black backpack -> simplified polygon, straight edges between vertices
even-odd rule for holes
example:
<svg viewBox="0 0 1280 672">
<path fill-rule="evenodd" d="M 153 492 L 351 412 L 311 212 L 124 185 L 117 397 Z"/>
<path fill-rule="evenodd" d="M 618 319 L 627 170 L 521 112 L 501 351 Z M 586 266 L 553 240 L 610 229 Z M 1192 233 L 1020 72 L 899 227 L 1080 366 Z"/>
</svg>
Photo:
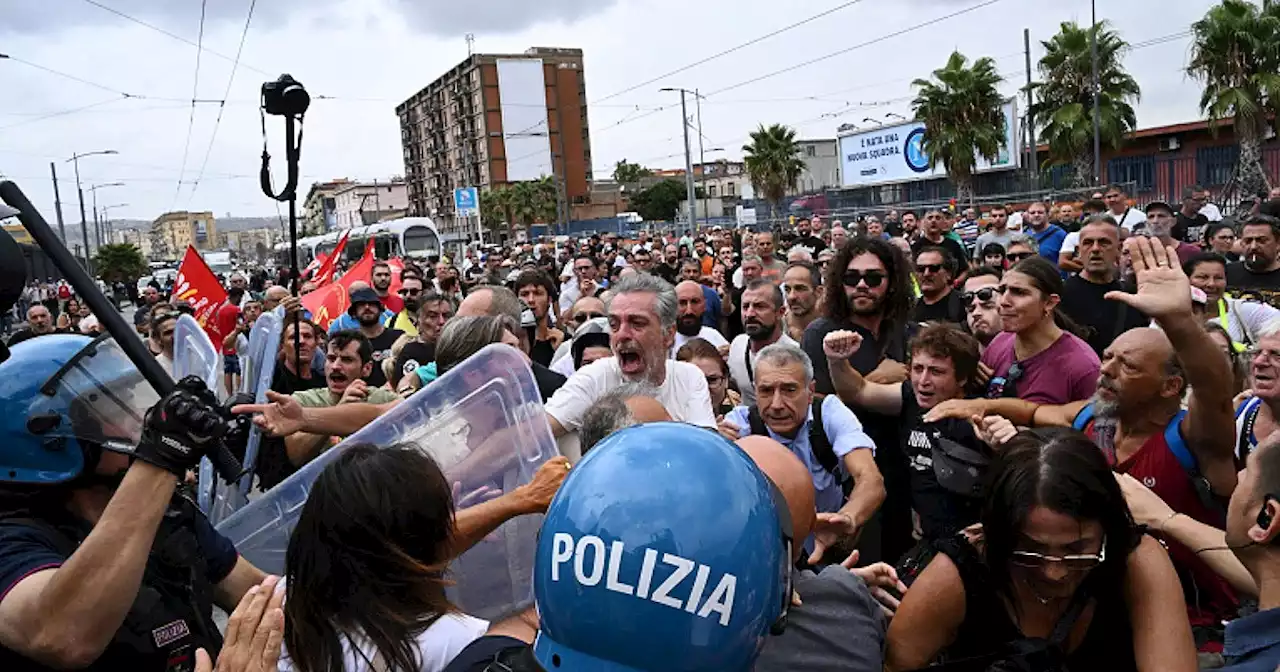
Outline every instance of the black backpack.
<svg viewBox="0 0 1280 672">
<path fill-rule="evenodd" d="M 811 451 L 822 468 L 833 475 L 842 483 L 842 487 L 846 496 L 852 491 L 852 481 L 839 472 L 839 460 L 835 454 L 833 447 L 826 434 L 822 419 L 823 398 L 815 398 L 811 403 L 812 419 L 809 428 L 809 443 Z M 757 406 L 751 405 L 748 411 L 748 421 L 751 435 L 768 436 L 768 431 Z"/>
</svg>

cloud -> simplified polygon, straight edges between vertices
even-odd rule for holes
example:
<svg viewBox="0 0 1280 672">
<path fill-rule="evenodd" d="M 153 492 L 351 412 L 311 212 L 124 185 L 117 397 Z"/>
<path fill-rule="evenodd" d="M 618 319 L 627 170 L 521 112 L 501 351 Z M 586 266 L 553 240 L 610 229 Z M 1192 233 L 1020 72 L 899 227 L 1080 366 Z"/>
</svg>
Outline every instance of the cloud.
<svg viewBox="0 0 1280 672">
<path fill-rule="evenodd" d="M 361 9 L 375 14 L 389 9 L 400 16 L 412 29 L 427 35 L 457 37 L 467 32 L 492 34 L 514 33 L 539 23 L 554 22 L 570 23 L 603 12 L 615 4 L 618 0 L 481 0 L 477 3 L 452 0 L 262 0 L 255 5 L 254 25 L 288 22 L 291 18 L 302 14 L 321 15 L 349 8 Z M 0 34 L 43 35 L 81 26 L 98 26 L 128 22 L 110 9 L 191 39 L 195 39 L 201 6 L 193 0 L 75 0 L 59 2 L 40 2 L 29 0 L 11 0 L 6 3 Z M 250 0 L 214 0 L 205 4 L 206 31 L 223 23 L 243 26 Z"/>
</svg>

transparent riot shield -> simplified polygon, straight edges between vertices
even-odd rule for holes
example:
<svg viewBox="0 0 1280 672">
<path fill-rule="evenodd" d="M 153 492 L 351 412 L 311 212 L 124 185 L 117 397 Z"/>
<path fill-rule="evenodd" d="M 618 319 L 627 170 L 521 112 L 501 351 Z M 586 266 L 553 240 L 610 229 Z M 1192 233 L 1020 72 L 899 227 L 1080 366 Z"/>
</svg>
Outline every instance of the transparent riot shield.
<svg viewBox="0 0 1280 672">
<path fill-rule="evenodd" d="M 272 384 L 283 325 L 282 319 L 274 313 L 268 312 L 259 316 L 250 331 L 248 348 L 241 358 L 242 379 L 239 391 L 254 397 L 256 403 L 265 403 L 267 391 Z M 229 485 L 216 478 L 207 488 L 212 489 L 212 505 L 207 514 L 211 522 L 216 524 L 246 504 L 252 486 L 254 470 L 262 437 L 259 429 L 256 425 L 251 428 L 245 447 L 243 462 L 246 473 L 236 485 Z"/>
<path fill-rule="evenodd" d="M 507 345 L 490 345 L 335 447 L 320 456 L 261 497 L 246 505 L 217 526 L 247 560 L 268 573 L 283 574 L 289 537 L 298 520 L 312 484 L 322 470 L 350 445 L 369 443 L 380 446 L 410 443 L 434 458 L 459 494 L 454 504 L 459 512 L 487 498 L 476 495 L 496 489 L 506 493 L 531 480 L 538 467 L 557 453 L 534 377 L 523 355 Z M 533 556 L 542 515 L 514 518 L 451 564 L 449 598 L 466 612 L 484 618 L 496 618 L 531 605 Z"/>
<path fill-rule="evenodd" d="M 174 339 L 174 379 L 179 380 L 191 375 L 201 378 L 216 395 L 220 387 L 218 371 L 218 353 L 208 336 L 195 318 L 186 314 L 179 316 L 175 326 Z M 211 462 L 206 458 L 202 458 L 198 472 L 197 501 L 202 511 L 208 513 L 211 507 L 212 497 L 211 484 L 218 480 Z"/>
</svg>

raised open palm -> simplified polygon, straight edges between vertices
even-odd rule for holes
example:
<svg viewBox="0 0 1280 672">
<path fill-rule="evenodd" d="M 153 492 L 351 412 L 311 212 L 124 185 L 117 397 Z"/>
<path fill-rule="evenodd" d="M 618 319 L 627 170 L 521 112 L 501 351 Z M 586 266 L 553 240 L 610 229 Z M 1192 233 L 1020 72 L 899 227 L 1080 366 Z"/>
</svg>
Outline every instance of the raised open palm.
<svg viewBox="0 0 1280 672">
<path fill-rule="evenodd" d="M 1129 253 L 1137 282 L 1137 294 L 1118 291 L 1107 292 L 1105 299 L 1120 301 L 1152 318 L 1158 318 L 1191 311 L 1190 281 L 1182 269 L 1175 247 L 1162 247 L 1158 240 L 1142 236 L 1131 236 L 1125 242 L 1125 248 Z"/>
</svg>

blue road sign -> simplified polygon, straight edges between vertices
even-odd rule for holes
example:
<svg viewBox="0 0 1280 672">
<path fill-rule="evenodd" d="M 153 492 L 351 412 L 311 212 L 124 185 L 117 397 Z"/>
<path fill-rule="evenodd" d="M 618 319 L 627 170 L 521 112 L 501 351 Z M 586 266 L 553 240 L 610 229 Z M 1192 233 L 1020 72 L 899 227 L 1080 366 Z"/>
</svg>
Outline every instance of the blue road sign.
<svg viewBox="0 0 1280 672">
<path fill-rule="evenodd" d="M 473 215 L 478 214 L 478 190 L 474 187 L 467 187 L 454 189 L 455 210 L 458 215 Z"/>
</svg>

